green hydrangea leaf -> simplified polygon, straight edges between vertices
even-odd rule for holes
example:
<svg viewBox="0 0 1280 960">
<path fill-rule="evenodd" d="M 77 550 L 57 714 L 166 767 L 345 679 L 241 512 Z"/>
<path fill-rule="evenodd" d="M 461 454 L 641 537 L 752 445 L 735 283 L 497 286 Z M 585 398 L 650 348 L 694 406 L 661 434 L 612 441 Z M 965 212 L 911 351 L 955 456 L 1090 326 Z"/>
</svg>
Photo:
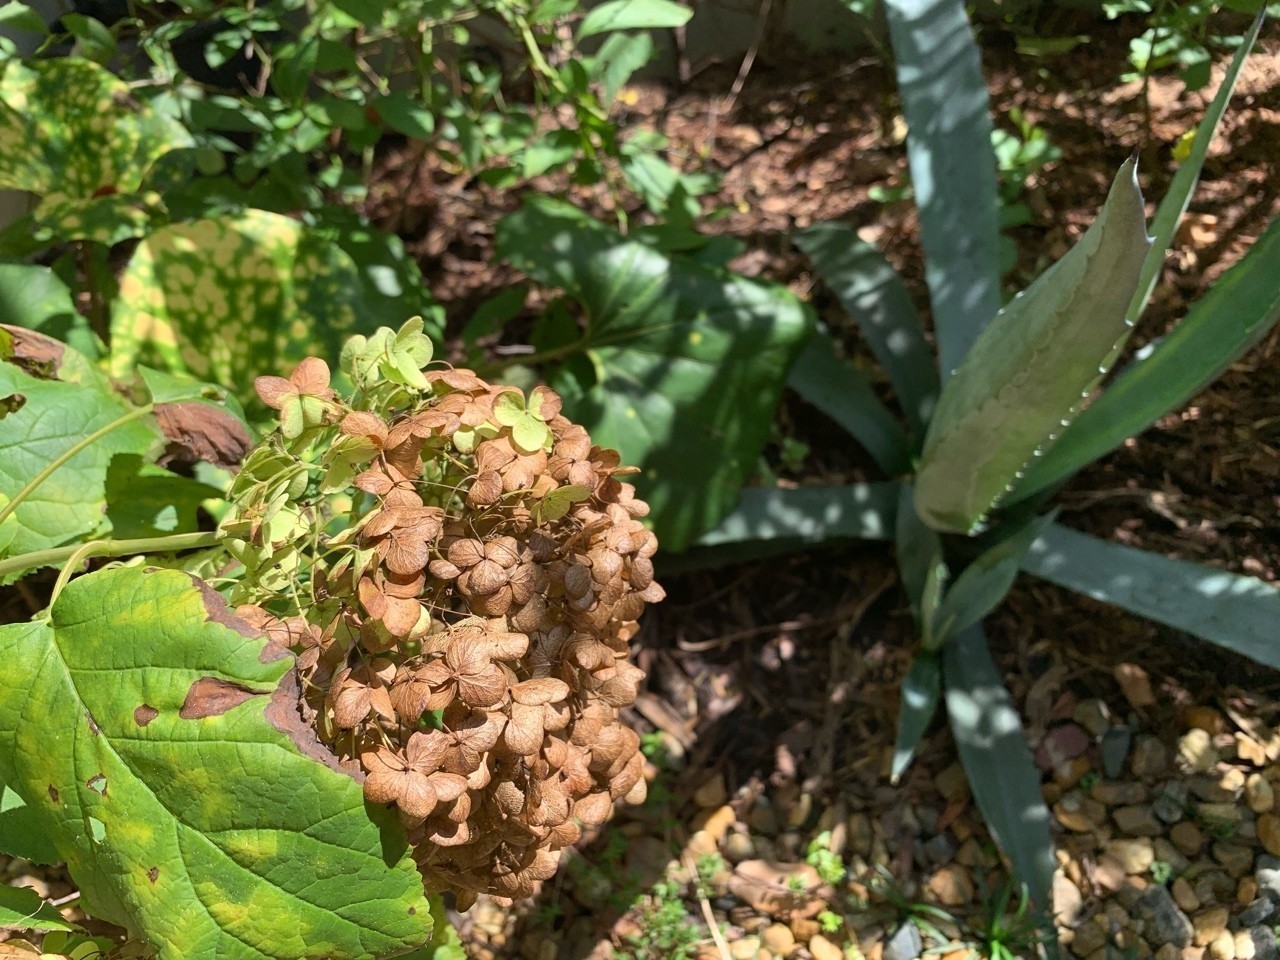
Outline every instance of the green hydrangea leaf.
<svg viewBox="0 0 1280 960">
<path fill-rule="evenodd" d="M 150 166 L 167 151 L 192 144 L 184 127 L 134 99 L 126 83 L 96 64 L 80 58 L 69 57 L 27 62 L 10 60 L 0 68 L 0 186 L 40 194 L 51 211 L 67 201 L 113 197 L 138 191 Z"/>
<path fill-rule="evenodd" d="M 542 450 L 550 437 L 550 433 L 545 423 L 529 413 L 524 413 L 512 428 L 512 437 L 518 447 L 525 452 L 531 453 Z"/>
<path fill-rule="evenodd" d="M 525 415 L 525 401 L 523 395 L 516 391 L 507 391 L 500 394 L 493 402 L 494 419 L 503 426 L 514 427 Z"/>
<path fill-rule="evenodd" d="M 812 312 L 785 288 L 663 252 L 620 235 L 566 204 L 540 198 L 503 222 L 498 229 L 498 252 L 539 282 L 560 287 L 580 306 L 586 327 L 582 332 L 552 321 L 535 330 L 535 346 L 566 359 L 548 372 L 548 384 L 564 398 L 564 415 L 586 427 L 597 444 L 619 449 L 625 461 L 641 467 L 636 489 L 651 504 L 653 525 L 665 549 L 681 551 L 735 508 L 742 485 L 755 470 L 791 365 L 812 330 Z"/>
<path fill-rule="evenodd" d="M 133 408 L 100 377 L 84 376 L 80 383 L 33 377 L 13 362 L 0 362 L 0 402 L 9 397 L 11 411 L 0 419 L 0 492 L 11 500 L 55 460 L 98 431 L 132 412 Z M 57 468 L 16 507 L 10 518 L 16 526 L 7 551 L 12 555 L 46 549 L 76 540 L 102 528 L 107 472 L 114 456 L 125 454 L 147 457 L 162 447 L 162 436 L 152 421 L 137 418 L 106 432 Z M 75 352 L 67 348 L 61 361 L 65 367 Z"/>
<path fill-rule="evenodd" d="M 335 766 L 296 712 L 297 682 L 288 653 L 272 646 L 233 616 L 213 592 L 182 572 L 116 566 L 73 580 L 57 598 L 46 619 L 0 627 L 0 654 L 15 695 L 0 702 L 0 776 L 18 788 L 79 884 L 86 911 L 121 925 L 150 944 L 159 960 L 200 957 L 271 958 L 373 958 L 403 954 L 425 943 L 431 932 L 430 910 L 405 837 L 392 812 L 365 805 L 361 785 Z"/>
<path fill-rule="evenodd" d="M 72 931 L 80 928 L 63 918 L 56 908 L 47 902 L 33 889 L 21 887 L 0 886 L 0 929 L 9 930 Z"/>
<path fill-rule="evenodd" d="M 7 324 L 39 331 L 67 344 L 93 360 L 100 355 L 100 344 L 87 319 L 76 310 L 70 289 L 49 267 L 26 264 L 0 263 L 0 324 Z"/>
<path fill-rule="evenodd" d="M 19 794 L 7 785 L 0 776 L 0 852 L 25 859 L 38 864 L 52 864 L 58 862 L 60 858 L 49 837 L 39 830 L 35 812 L 29 808 Z"/>
<path fill-rule="evenodd" d="M 336 362 L 349 335 L 373 331 L 377 320 L 365 311 L 365 293 L 352 258 L 336 243 L 289 217 L 251 209 L 235 216 L 170 225 L 145 237 L 121 276 L 119 295 L 112 312 L 112 373 L 122 375 L 138 363 L 185 372 L 234 387 L 244 399 L 252 399 L 252 377 L 265 373 L 287 374 L 306 356 L 320 356 Z"/>
</svg>

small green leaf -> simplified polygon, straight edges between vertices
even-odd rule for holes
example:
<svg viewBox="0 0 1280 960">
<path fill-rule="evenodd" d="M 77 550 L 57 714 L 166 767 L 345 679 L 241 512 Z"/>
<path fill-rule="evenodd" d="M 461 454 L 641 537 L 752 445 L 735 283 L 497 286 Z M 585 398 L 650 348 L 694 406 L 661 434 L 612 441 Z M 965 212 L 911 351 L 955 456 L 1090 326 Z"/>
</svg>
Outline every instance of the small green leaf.
<svg viewBox="0 0 1280 960">
<path fill-rule="evenodd" d="M 0 701 L 0 775 L 19 787 L 63 856 L 90 912 L 149 942 L 160 960 L 206 957 L 312 958 L 396 956 L 425 943 L 431 931 L 430 910 L 403 831 L 392 812 L 365 803 L 361 786 L 337 766 L 296 713 L 298 689 L 289 654 L 271 649 L 213 593 L 178 571 L 116 567 L 75 579 L 60 593 L 45 620 L 0 626 L 0 654 L 8 681 L 25 694 Z"/>
<path fill-rule="evenodd" d="M 1015 581 L 1021 561 L 1032 544 L 1052 522 L 1056 515 L 1055 511 L 1031 520 L 980 555 L 968 565 L 948 590 L 933 620 L 933 638 L 940 645 L 955 634 L 977 623 L 1002 601 Z"/>
<path fill-rule="evenodd" d="M 554 489 L 545 494 L 539 505 L 539 511 L 543 520 L 553 522 L 563 518 L 574 503 L 582 502 L 591 496 L 591 490 L 585 486 L 569 484 Z"/>
<path fill-rule="evenodd" d="M 937 400 L 939 381 L 935 358 L 924 337 L 923 329 L 903 282 L 875 246 L 860 239 L 853 227 L 828 221 L 809 228 L 795 236 L 795 243 L 815 265 L 825 285 L 835 294 L 845 311 L 858 325 L 877 360 L 887 373 L 919 443 Z"/>
<path fill-rule="evenodd" d="M 522 450 L 528 453 L 532 453 L 542 450 L 552 435 L 545 423 L 530 414 L 524 414 L 512 428 L 512 437 L 516 445 Z"/>
<path fill-rule="evenodd" d="M 525 398 L 519 391 L 504 391 L 493 401 L 493 409 L 494 419 L 503 426 L 514 427 L 525 415 Z"/>
<path fill-rule="evenodd" d="M 787 383 L 790 388 L 846 429 L 863 447 L 889 477 L 901 475 L 910 470 L 910 446 L 901 424 L 875 394 L 866 373 L 838 353 L 835 342 L 825 330 L 819 328 L 812 335 L 791 369 Z"/>
<path fill-rule="evenodd" d="M 901 687 L 901 705 L 891 771 L 891 782 L 896 783 L 909 765 L 923 736 L 936 712 L 941 693 L 941 667 L 938 654 L 922 650 L 915 657 Z"/>
<path fill-rule="evenodd" d="M 1027 886 L 1038 909 L 1051 910 L 1051 887 L 1055 864 L 1049 829 L 1049 815 L 1040 790 L 1040 777 L 1034 765 L 1020 719 L 988 649 L 981 627 L 975 625 L 964 631 L 943 647 L 943 669 L 947 710 L 960 758 L 977 804 L 994 838 L 1012 862 L 1017 875 Z"/>
<path fill-rule="evenodd" d="M 998 196 L 995 161 L 991 148 L 992 126 L 978 48 L 961 0 L 886 0 L 885 7 L 908 135 L 907 148 L 926 259 L 926 271 L 943 381 L 957 368 L 1000 305 Z"/>
<path fill-rule="evenodd" d="M 1280 670 L 1280 645 L 1277 641 L 1276 624 L 1280 622 L 1280 588 L 1261 580 L 1166 557 L 1096 538 L 1056 524 L 1048 527 L 1023 558 L 1023 570 L 1096 599 L 1193 635 L 1268 666 Z"/>
<path fill-rule="evenodd" d="M 943 391 L 927 435 L 916 483 L 916 506 L 922 518 L 937 529 L 970 534 L 1028 466 L 1059 436 L 1098 381 L 1130 330 L 1124 316 L 1151 241 L 1146 234 L 1142 197 L 1136 181 L 1136 161 L 1130 158 L 1119 171 L 1101 213 L 1078 243 L 989 323 Z"/>
<path fill-rule="evenodd" d="M 49 29 L 42 17 L 26 3 L 19 0 L 11 0 L 0 7 L 0 24 L 44 36 L 48 35 Z"/>
<path fill-rule="evenodd" d="M 689 21 L 693 14 L 693 10 L 670 0 L 609 0 L 590 10 L 584 18 L 577 32 L 578 40 L 604 32 L 635 29 L 662 29 L 682 26 Z"/>
<path fill-rule="evenodd" d="M 597 54 L 588 61 L 588 71 L 592 79 L 601 84 L 600 102 L 607 108 L 612 105 L 619 91 L 637 70 L 646 65 L 654 55 L 653 41 L 647 33 L 627 34 L 615 33 L 606 38 Z"/>
<path fill-rule="evenodd" d="M 0 886 L 0 930 L 74 931 L 80 928 L 64 919 L 57 909 L 47 902 L 33 889 L 22 887 Z"/>
</svg>

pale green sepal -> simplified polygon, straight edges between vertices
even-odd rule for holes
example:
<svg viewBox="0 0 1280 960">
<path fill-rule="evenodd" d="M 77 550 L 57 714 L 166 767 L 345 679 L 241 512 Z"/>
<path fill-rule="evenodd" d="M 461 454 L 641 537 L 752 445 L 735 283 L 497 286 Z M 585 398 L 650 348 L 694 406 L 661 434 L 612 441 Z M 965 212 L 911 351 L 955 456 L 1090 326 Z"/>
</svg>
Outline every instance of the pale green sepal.
<svg viewBox="0 0 1280 960">
<path fill-rule="evenodd" d="M 923 519 L 938 530 L 971 534 L 1036 456 L 1053 443 L 1105 372 L 1105 364 L 1131 329 L 1124 318 L 1150 244 L 1136 172 L 1136 160 L 1131 158 L 1120 168 L 1101 213 L 1074 248 L 996 315 L 943 390 L 926 439 L 916 485 L 915 506 Z"/>
</svg>

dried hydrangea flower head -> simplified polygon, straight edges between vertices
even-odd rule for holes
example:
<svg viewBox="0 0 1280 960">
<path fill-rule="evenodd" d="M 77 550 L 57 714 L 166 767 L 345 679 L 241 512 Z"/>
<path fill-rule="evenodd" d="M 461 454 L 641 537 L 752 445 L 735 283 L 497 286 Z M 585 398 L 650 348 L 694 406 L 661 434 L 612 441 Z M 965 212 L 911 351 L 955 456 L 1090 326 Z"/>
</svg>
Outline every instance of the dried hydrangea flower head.
<svg viewBox="0 0 1280 960">
<path fill-rule="evenodd" d="M 458 369 L 425 370 L 431 346 L 418 320 L 348 344 L 342 366 L 356 388 L 348 400 L 330 390 L 327 366 L 307 360 L 290 379 L 260 378 L 260 399 L 281 412 L 286 425 L 250 456 L 232 488 L 233 509 L 222 525 L 233 554 L 252 572 L 241 589 L 241 614 L 296 651 L 304 690 L 300 709 L 341 760 L 363 775 L 367 801 L 394 806 L 408 831 L 429 892 L 452 890 L 465 908 L 482 891 L 507 900 L 528 896 L 554 872 L 562 850 L 608 817 L 615 801 L 642 802 L 646 791 L 638 736 L 618 720 L 619 709 L 634 702 L 643 673 L 628 661 L 629 641 L 644 606 L 664 597 L 652 570 L 657 540 L 641 521 L 649 509 L 621 477 L 633 472 L 562 415 L 560 397 L 543 386 L 526 394 Z M 283 590 L 284 577 L 310 584 L 310 591 Z"/>
</svg>

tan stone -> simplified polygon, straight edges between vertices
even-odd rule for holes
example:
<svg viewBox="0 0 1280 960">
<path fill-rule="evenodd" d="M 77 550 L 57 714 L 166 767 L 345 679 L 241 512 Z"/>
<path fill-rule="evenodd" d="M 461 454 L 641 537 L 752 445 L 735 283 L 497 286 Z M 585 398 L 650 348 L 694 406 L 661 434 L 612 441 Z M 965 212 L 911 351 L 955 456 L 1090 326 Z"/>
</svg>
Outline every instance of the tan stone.
<svg viewBox="0 0 1280 960">
<path fill-rule="evenodd" d="M 1053 807 L 1053 812 L 1059 823 L 1068 830 L 1080 833 L 1090 833 L 1106 817 L 1106 809 L 1100 802 L 1087 798 L 1077 790 L 1072 790 L 1064 795 Z"/>
<path fill-rule="evenodd" d="M 719 807 L 727 800 L 728 794 L 723 774 L 717 773 L 707 780 L 695 790 L 693 797 L 695 804 L 700 808 L 706 809 Z"/>
<path fill-rule="evenodd" d="M 1259 891 L 1259 887 L 1257 882 L 1251 875 L 1240 878 L 1237 886 L 1236 897 L 1237 904 L 1245 905 L 1250 904 L 1257 898 Z"/>
<path fill-rule="evenodd" d="M 1075 929 L 1075 935 L 1070 945 L 1071 952 L 1077 957 L 1086 958 L 1099 949 L 1105 947 L 1106 941 L 1106 932 L 1095 922 L 1086 922 Z"/>
<path fill-rule="evenodd" d="M 956 907 L 969 903 L 974 897 L 974 886 L 967 870 L 960 864 L 948 864 L 935 871 L 926 884 L 928 890 L 943 906 Z"/>
<path fill-rule="evenodd" d="M 1193 857 L 1199 854 L 1204 840 L 1202 831 L 1194 824 L 1188 821 L 1181 821 L 1171 828 L 1169 836 L 1176 848 L 1188 857 Z"/>
<path fill-rule="evenodd" d="M 1188 880 L 1180 876 L 1173 881 L 1171 888 L 1171 894 L 1178 907 L 1188 914 L 1193 913 L 1200 908 L 1201 903 Z"/>
<path fill-rule="evenodd" d="M 1259 773 L 1253 773 L 1246 779 L 1244 791 L 1245 800 L 1251 810 L 1255 813 L 1261 814 L 1270 812 L 1275 804 L 1274 789 L 1269 781 Z"/>
<path fill-rule="evenodd" d="M 1212 960 L 1235 960 L 1235 938 L 1231 932 L 1224 930 L 1208 945 L 1208 952 Z"/>
<path fill-rule="evenodd" d="M 1266 747 L 1244 733 L 1237 732 L 1235 736 L 1237 756 L 1242 760 L 1256 766 L 1263 766 L 1267 763 Z"/>
<path fill-rule="evenodd" d="M 1180 948 L 1173 944 L 1165 944 L 1158 949 L 1154 956 L 1155 960 L 1181 960 L 1182 953 Z"/>
<path fill-rule="evenodd" d="M 1105 846 L 1106 853 L 1118 860 L 1127 874 L 1138 874 L 1145 873 L 1154 861 L 1154 851 L 1152 841 L 1146 838 L 1122 838 L 1109 841 Z"/>
<path fill-rule="evenodd" d="M 1241 930 L 1236 933 L 1234 938 L 1235 954 L 1236 960 L 1253 960 L 1256 953 L 1256 946 L 1252 936 L 1248 930 Z"/>
<path fill-rule="evenodd" d="M 1115 857 L 1105 854 L 1096 861 L 1093 873 L 1093 880 L 1102 888 L 1113 892 L 1120 889 L 1126 880 L 1126 872 L 1125 865 Z"/>
<path fill-rule="evenodd" d="M 763 932 L 761 937 L 763 945 L 776 955 L 785 956 L 794 948 L 796 941 L 791 929 L 782 924 L 776 923 L 766 928 Z"/>
<path fill-rule="evenodd" d="M 1226 930 L 1228 918 L 1228 909 L 1224 907 L 1211 907 L 1191 917 L 1195 932 L 1194 937 L 1194 944 L 1198 946 L 1207 946 L 1213 942 L 1218 935 Z"/>
<path fill-rule="evenodd" d="M 760 951 L 761 943 L 760 938 L 755 936 L 747 936 L 733 942 L 729 945 L 731 957 L 735 960 L 756 960 Z"/>
<path fill-rule="evenodd" d="M 1274 813 L 1265 813 L 1258 817 L 1256 825 L 1258 840 L 1267 853 L 1276 856 L 1280 856 L 1280 816 Z"/>
<path fill-rule="evenodd" d="M 819 934 L 812 937 L 808 942 L 808 948 L 814 960 L 844 960 L 844 954 L 842 950 L 824 936 Z"/>
<path fill-rule="evenodd" d="M 1213 746 L 1211 736 L 1207 730 L 1198 727 L 1194 727 L 1181 737 L 1178 743 L 1178 765 L 1184 772 L 1195 773 L 1203 773 L 1212 769 L 1219 761 L 1219 754 Z"/>
</svg>

